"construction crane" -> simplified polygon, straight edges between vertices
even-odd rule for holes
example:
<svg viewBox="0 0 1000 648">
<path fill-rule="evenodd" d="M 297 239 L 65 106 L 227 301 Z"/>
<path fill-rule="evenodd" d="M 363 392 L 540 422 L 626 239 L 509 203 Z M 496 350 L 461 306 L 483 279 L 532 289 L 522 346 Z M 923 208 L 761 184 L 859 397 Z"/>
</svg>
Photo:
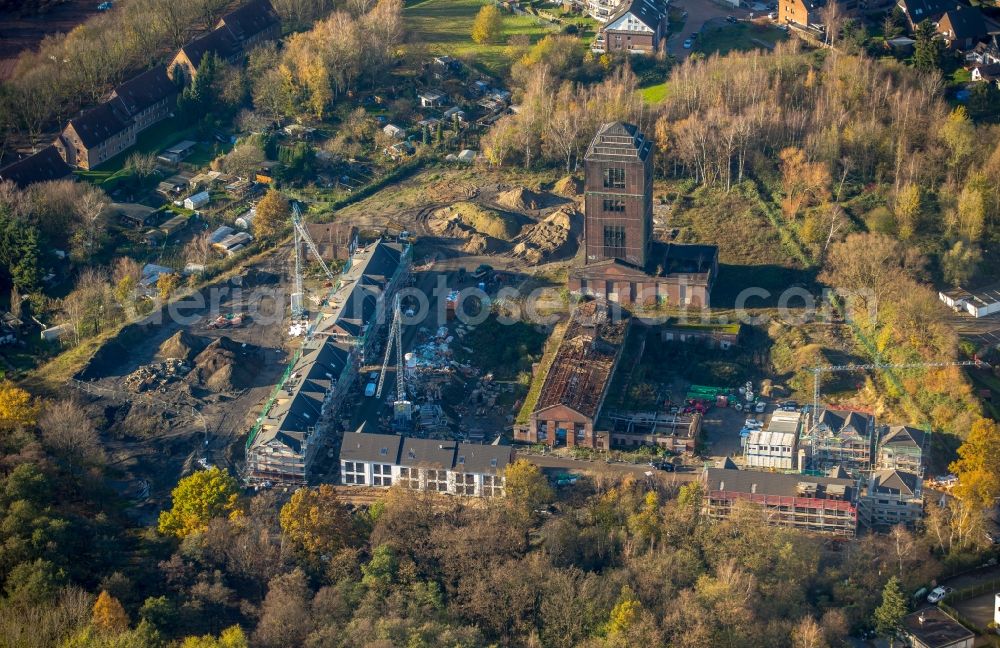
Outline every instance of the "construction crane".
<svg viewBox="0 0 1000 648">
<path fill-rule="evenodd" d="M 900 369 L 957 366 L 975 366 L 980 367 L 989 365 L 975 357 L 973 360 L 965 361 L 935 362 L 895 363 L 882 363 L 816 366 L 811 369 L 814 379 L 813 410 L 813 417 L 818 410 L 821 378 L 823 373 L 850 372 L 883 369 Z"/>
<path fill-rule="evenodd" d="M 298 203 L 293 200 L 292 206 L 293 241 L 294 245 L 295 271 L 295 290 L 291 296 L 291 307 L 292 319 L 296 321 L 301 320 L 304 314 L 304 305 L 303 271 L 304 261 L 302 257 L 301 246 L 304 242 L 319 263 L 325 275 L 332 281 L 336 281 L 336 277 L 320 255 L 318 248 L 303 224 L 301 211 Z"/>
<path fill-rule="evenodd" d="M 397 428 L 408 426 L 412 415 L 412 403 L 407 400 L 403 362 L 403 353 L 401 329 L 401 310 L 400 299 L 398 295 L 394 299 L 393 312 L 393 317 L 387 339 L 385 355 L 375 395 L 376 399 L 380 399 L 392 352 L 394 347 L 396 351 L 396 398 L 394 402 L 394 424 Z"/>
</svg>

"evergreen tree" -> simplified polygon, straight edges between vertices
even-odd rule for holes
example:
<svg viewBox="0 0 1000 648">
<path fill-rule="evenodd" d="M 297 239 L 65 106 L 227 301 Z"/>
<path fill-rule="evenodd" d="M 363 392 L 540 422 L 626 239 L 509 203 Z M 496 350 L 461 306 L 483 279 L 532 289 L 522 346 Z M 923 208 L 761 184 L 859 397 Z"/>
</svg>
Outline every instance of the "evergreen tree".
<svg viewBox="0 0 1000 648">
<path fill-rule="evenodd" d="M 936 29 L 933 23 L 929 20 L 925 20 L 918 24 L 915 33 L 915 41 L 914 66 L 921 71 L 928 71 L 940 70 L 943 46 L 941 41 L 935 37 Z"/>
<path fill-rule="evenodd" d="M 901 589 L 899 579 L 894 575 L 886 584 L 883 590 L 881 605 L 875 610 L 874 617 L 877 632 L 881 636 L 887 638 L 892 646 L 900 631 L 902 620 L 908 611 L 906 598 Z"/>
</svg>

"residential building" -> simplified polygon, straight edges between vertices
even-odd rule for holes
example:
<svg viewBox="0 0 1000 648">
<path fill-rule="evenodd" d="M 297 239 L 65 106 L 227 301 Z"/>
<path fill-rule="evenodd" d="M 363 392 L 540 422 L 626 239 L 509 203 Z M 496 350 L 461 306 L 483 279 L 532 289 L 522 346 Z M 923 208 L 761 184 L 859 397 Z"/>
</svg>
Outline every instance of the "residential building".
<svg viewBox="0 0 1000 648">
<path fill-rule="evenodd" d="M 870 470 L 872 465 L 874 433 L 874 417 L 866 413 L 849 410 L 835 410 L 826 408 L 813 417 L 800 439 L 800 446 L 805 452 L 806 468 L 814 470 L 827 470 L 839 465 L 853 475 Z"/>
<path fill-rule="evenodd" d="M 168 76 L 165 65 L 158 65 L 132 78 L 115 88 L 108 102 L 121 114 L 127 115 L 131 120 L 136 133 L 142 132 L 154 124 L 168 117 L 176 104 L 178 88 Z"/>
<path fill-rule="evenodd" d="M 595 45 L 596 49 L 603 52 L 618 52 L 622 51 L 635 54 L 655 54 L 663 50 L 667 32 L 667 2 L 660 0 L 624 0 L 607 19 L 606 23 L 600 28 L 599 38 Z M 600 0 L 597 0 L 600 14 Z"/>
<path fill-rule="evenodd" d="M 886 528 L 901 524 L 912 526 L 923 515 L 922 478 L 917 474 L 893 469 L 875 470 L 869 477 L 860 500 L 860 517 L 867 526 L 875 528 Z"/>
<path fill-rule="evenodd" d="M 234 63 L 242 56 L 243 50 L 240 43 L 228 29 L 215 29 L 182 46 L 167 65 L 169 77 L 176 82 L 187 84 L 194 80 L 197 74 L 197 69 L 205 57 L 213 54 L 225 62 Z"/>
<path fill-rule="evenodd" d="M 6 165 L 0 168 L 0 182 L 11 182 L 22 189 L 34 183 L 50 181 L 66 178 L 72 174 L 72 170 L 66 163 L 56 147 L 50 145 L 31 155 Z"/>
<path fill-rule="evenodd" d="M 68 165 L 86 170 L 92 169 L 135 144 L 137 131 L 127 114 L 116 110 L 113 104 L 104 103 L 85 111 L 68 122 L 53 144 Z"/>
<path fill-rule="evenodd" d="M 321 306 L 300 351 L 296 353 L 250 434 L 247 444 L 248 479 L 255 482 L 303 484 L 307 480 L 318 449 L 324 444 L 332 417 L 338 412 L 351 392 L 360 366 L 384 325 L 386 304 L 409 276 L 409 247 L 379 241 L 355 252 L 348 267 L 341 276 L 339 286 Z"/>
<path fill-rule="evenodd" d="M 972 50 L 966 53 L 966 61 L 967 61 L 979 66 L 987 66 L 1000 64 L 1000 44 L 997 40 L 997 36 L 994 33 L 989 40 L 979 42 Z"/>
<path fill-rule="evenodd" d="M 531 412 L 528 423 L 515 428 L 515 440 L 530 443 L 542 443 L 552 446 L 560 445 L 589 447 L 607 450 L 610 446 L 608 433 L 595 430 L 611 380 L 621 354 L 630 319 L 611 315 L 608 303 L 602 300 L 593 300 L 583 303 L 573 312 L 555 356 L 544 378 L 538 398 Z"/>
<path fill-rule="evenodd" d="M 395 484 L 409 489 L 465 496 L 500 497 L 504 496 L 504 472 L 513 457 L 510 446 L 473 444 L 460 442 L 355 432 L 344 435 L 340 452 L 340 483 L 347 485 L 361 485 L 387 488 Z"/>
<path fill-rule="evenodd" d="M 587 13 L 593 18 L 602 23 L 606 23 L 610 17 L 616 13 L 624 0 L 587 0 L 586 5 Z"/>
<path fill-rule="evenodd" d="M 969 630 L 948 614 L 938 607 L 926 607 L 903 618 L 901 626 L 908 645 L 912 648 L 973 648 L 975 641 L 975 634 Z"/>
<path fill-rule="evenodd" d="M 837 3 L 836 11 L 841 17 L 846 13 L 852 11 L 858 7 L 858 0 L 778 0 L 778 22 L 782 24 L 790 24 L 805 28 L 809 27 L 816 28 L 823 27 L 827 19 L 823 17 L 832 1 Z"/>
<path fill-rule="evenodd" d="M 269 0 L 252 0 L 222 17 L 216 25 L 216 29 L 225 29 L 241 44 L 244 50 L 248 50 L 253 46 L 263 42 L 278 39 L 281 34 L 281 24 L 280 19 Z"/>
<path fill-rule="evenodd" d="M 978 44 L 986 39 L 988 35 L 987 25 L 980 8 L 958 5 L 945 12 L 936 25 L 938 33 L 949 47 L 961 51 L 973 50 Z"/>
<path fill-rule="evenodd" d="M 954 0 L 897 0 L 897 5 L 903 12 L 911 29 L 915 29 L 917 25 L 925 20 L 929 20 L 935 23 L 939 21 L 946 12 L 956 7 L 958 3 Z"/>
<path fill-rule="evenodd" d="M 939 299 L 956 311 L 965 311 L 977 318 L 1000 312 L 1000 282 L 975 289 L 956 288 L 951 290 L 939 292 Z"/>
<path fill-rule="evenodd" d="M 736 469 L 729 463 L 727 467 L 706 467 L 702 476 L 704 491 L 704 510 L 711 519 L 726 519 L 739 501 L 761 506 L 766 513 L 768 523 L 777 526 L 785 526 L 808 531 L 846 537 L 854 537 L 857 531 L 858 513 L 858 487 L 856 479 L 763 472 Z"/>
<path fill-rule="evenodd" d="M 663 303 L 701 307 L 709 305 L 711 288 L 718 271 L 718 249 L 714 246 L 665 243 L 653 240 L 652 213 L 653 143 L 633 125 L 618 122 L 602 125 L 585 155 L 584 265 L 570 270 L 568 285 L 570 291 L 624 304 L 650 304 Z"/>
<path fill-rule="evenodd" d="M 896 425 L 883 428 L 878 444 L 875 466 L 876 469 L 897 469 L 921 475 L 923 471 L 922 457 L 925 440 L 925 435 L 923 431 L 913 427 Z"/>
<path fill-rule="evenodd" d="M 744 444 L 744 459 L 746 467 L 754 469 L 793 470 L 797 468 L 798 441 L 802 426 L 802 415 L 798 412 L 779 411 L 774 412 L 766 428 L 751 431 Z"/>
</svg>

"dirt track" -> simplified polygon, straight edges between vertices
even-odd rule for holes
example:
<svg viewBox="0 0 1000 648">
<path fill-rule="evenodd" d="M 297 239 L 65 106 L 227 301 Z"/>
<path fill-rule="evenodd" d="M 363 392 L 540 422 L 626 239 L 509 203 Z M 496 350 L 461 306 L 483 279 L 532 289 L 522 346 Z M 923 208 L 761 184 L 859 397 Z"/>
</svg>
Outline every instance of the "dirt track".
<svg viewBox="0 0 1000 648">
<path fill-rule="evenodd" d="M 42 14 L 19 15 L 15 12 L 7 11 L 0 12 L 0 81 L 9 78 L 13 71 L 17 58 L 22 51 L 28 49 L 35 49 L 46 36 L 58 33 L 66 33 L 96 13 L 99 0 L 68 0 Z"/>
</svg>

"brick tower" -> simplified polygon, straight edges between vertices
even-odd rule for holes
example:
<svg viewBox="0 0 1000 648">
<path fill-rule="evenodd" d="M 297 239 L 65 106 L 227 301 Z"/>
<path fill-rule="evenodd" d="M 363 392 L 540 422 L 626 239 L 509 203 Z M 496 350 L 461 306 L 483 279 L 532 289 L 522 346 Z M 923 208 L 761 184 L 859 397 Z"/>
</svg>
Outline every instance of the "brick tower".
<svg viewBox="0 0 1000 648">
<path fill-rule="evenodd" d="M 585 222 L 584 235 L 585 265 L 614 258 L 639 268 L 645 268 L 652 238 L 652 219 L 653 143 L 633 125 L 620 122 L 603 124 L 585 154 Z"/>
</svg>

